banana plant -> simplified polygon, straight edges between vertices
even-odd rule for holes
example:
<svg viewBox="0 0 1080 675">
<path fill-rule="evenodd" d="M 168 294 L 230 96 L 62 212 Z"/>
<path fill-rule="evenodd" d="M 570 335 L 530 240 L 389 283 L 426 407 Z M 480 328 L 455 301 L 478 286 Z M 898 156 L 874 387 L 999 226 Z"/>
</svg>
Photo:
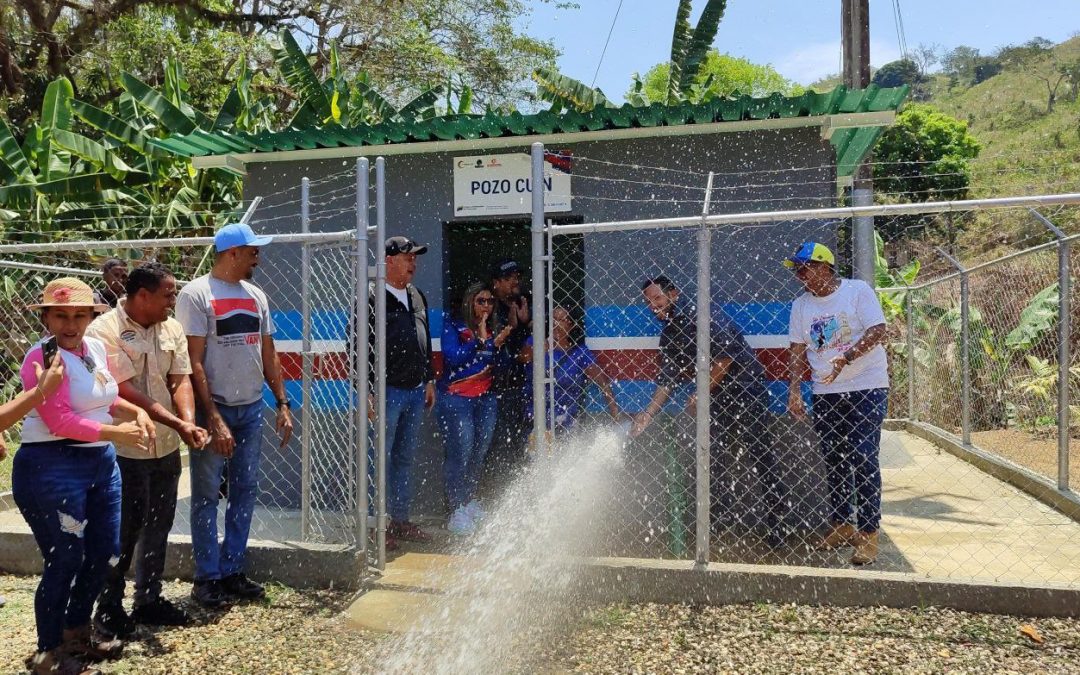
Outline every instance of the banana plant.
<svg viewBox="0 0 1080 675">
<path fill-rule="evenodd" d="M 674 105 L 687 100 L 699 101 L 706 97 L 712 82 L 695 83 L 701 66 L 715 38 L 726 7 L 726 0 L 708 0 L 696 25 L 691 27 L 690 19 L 692 0 L 679 0 L 670 51 L 667 93 L 667 105 Z M 539 98 L 551 103 L 551 111 L 573 110 L 587 112 L 599 107 L 614 107 L 603 92 L 580 81 L 547 68 L 538 68 L 531 75 L 537 84 Z M 630 105 L 639 106 L 648 104 L 639 75 L 635 75 L 631 95 L 627 97 Z"/>
<path fill-rule="evenodd" d="M 108 230 L 115 237 L 169 236 L 182 228 L 213 229 L 216 219 L 206 214 L 209 205 L 226 204 L 223 214 L 232 212 L 240 197 L 240 178 L 220 169 L 196 170 L 186 158 L 176 157 L 155 147 L 150 141 L 161 136 L 195 131 L 257 131 L 269 127 L 272 100 L 253 94 L 250 74 L 243 65 L 236 83 L 216 115 L 211 116 L 190 105 L 189 86 L 179 61 L 167 60 L 162 87 L 155 88 L 125 72 L 119 78 L 124 91 L 106 110 L 75 99 L 70 82 L 62 77 L 48 85 L 40 119 L 20 146 L 7 126 L 0 121 L 0 206 L 4 211 L 0 218 L 27 220 L 30 226 L 20 229 L 43 234 L 56 229 Z M 78 133 L 72 123 L 77 120 L 81 125 Z"/>
<path fill-rule="evenodd" d="M 48 84 L 39 121 L 31 127 L 22 145 L 17 142 L 9 127 L 0 119 L 0 206 L 4 207 L 5 220 L 22 219 L 48 225 L 55 215 L 73 210 L 72 204 L 87 201 L 94 202 L 101 201 L 108 191 L 147 184 L 151 176 L 125 161 L 115 150 L 72 130 L 72 84 L 62 77 Z"/>
<path fill-rule="evenodd" d="M 311 63 L 290 32 L 286 30 L 279 34 L 277 44 L 271 48 L 280 74 L 296 96 L 298 103 L 288 127 L 299 129 L 310 128 L 333 124 L 347 127 L 392 122 L 412 122 L 431 118 L 437 114 L 435 105 L 446 88 L 441 86 L 427 89 L 398 109 L 372 86 L 368 74 L 362 71 L 350 80 L 344 69 L 337 44 L 332 42 L 330 50 L 328 76 L 321 82 Z"/>
</svg>

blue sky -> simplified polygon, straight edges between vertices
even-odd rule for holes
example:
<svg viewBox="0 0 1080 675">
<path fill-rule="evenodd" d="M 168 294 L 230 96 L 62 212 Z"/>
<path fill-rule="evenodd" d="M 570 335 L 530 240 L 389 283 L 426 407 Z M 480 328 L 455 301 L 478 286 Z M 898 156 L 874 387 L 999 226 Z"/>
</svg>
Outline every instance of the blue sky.
<svg viewBox="0 0 1080 675">
<path fill-rule="evenodd" d="M 761 63 L 770 63 L 786 76 L 804 85 L 840 69 L 840 0 L 730 0 L 714 46 L 720 50 Z M 1037 35 L 1059 42 L 1080 30 L 1080 0 L 900 0 L 908 48 L 924 43 L 937 43 L 949 48 L 965 43 L 986 52 L 1004 44 L 1021 42 Z M 667 58 L 677 2 L 673 0 L 624 0 L 596 83 L 609 97 L 621 100 L 635 71 L 641 72 Z M 619 0 L 578 0 L 579 9 L 561 10 L 533 0 L 534 9 L 526 31 L 538 38 L 552 39 L 563 53 L 558 65 L 564 73 L 590 84 Z M 892 0 L 871 0 L 871 62 L 875 67 L 900 57 Z M 705 5 L 704 0 L 695 0 L 693 22 Z"/>
</svg>

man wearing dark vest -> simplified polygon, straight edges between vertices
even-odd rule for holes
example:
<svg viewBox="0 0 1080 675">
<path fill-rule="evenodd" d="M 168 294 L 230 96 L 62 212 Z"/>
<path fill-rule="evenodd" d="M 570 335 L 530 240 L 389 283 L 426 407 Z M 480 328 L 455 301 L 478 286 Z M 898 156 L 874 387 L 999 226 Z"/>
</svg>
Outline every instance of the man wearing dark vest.
<svg viewBox="0 0 1080 675">
<path fill-rule="evenodd" d="M 411 283 L 416 272 L 416 257 L 427 252 L 428 248 L 401 235 L 386 239 L 386 419 L 375 422 L 385 424 L 387 461 L 387 509 L 390 520 L 387 532 L 387 548 L 396 548 L 396 540 L 423 542 L 430 541 L 430 535 L 409 520 L 409 510 L 413 496 L 412 481 L 420 426 L 425 409 L 430 410 L 435 402 L 435 384 L 427 300 L 423 293 Z M 374 326 L 374 293 L 368 300 Z"/>
</svg>

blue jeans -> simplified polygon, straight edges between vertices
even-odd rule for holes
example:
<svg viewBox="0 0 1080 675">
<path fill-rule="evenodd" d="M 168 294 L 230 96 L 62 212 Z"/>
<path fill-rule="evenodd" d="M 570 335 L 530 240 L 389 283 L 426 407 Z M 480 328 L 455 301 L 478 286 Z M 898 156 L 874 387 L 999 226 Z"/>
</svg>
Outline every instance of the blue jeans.
<svg viewBox="0 0 1080 675">
<path fill-rule="evenodd" d="M 444 477 L 447 500 L 451 511 L 469 502 L 475 493 L 484 458 L 491 444 L 494 433 L 497 413 L 497 400 L 494 394 L 488 393 L 478 397 L 466 397 L 443 392 L 438 401 L 438 422 L 443 441 L 445 454 L 444 467 Z"/>
<path fill-rule="evenodd" d="M 883 388 L 834 394 L 815 395 L 813 402 L 814 427 L 820 437 L 822 453 L 826 464 L 832 523 L 848 523 L 854 511 L 858 530 L 868 533 L 875 532 L 880 528 L 881 510 L 881 476 L 879 460 L 881 429 L 887 410 L 888 390 Z M 857 508 L 852 505 L 857 496 Z"/>
<path fill-rule="evenodd" d="M 409 520 L 409 511 L 412 499 L 412 476 L 419 439 L 419 431 L 425 407 L 425 385 L 410 389 L 386 387 L 386 415 L 385 426 L 387 457 L 387 511 L 391 521 L 404 522 Z"/>
<path fill-rule="evenodd" d="M 234 454 L 228 460 L 208 449 L 190 451 L 191 502 L 190 510 L 193 554 L 195 559 L 195 581 L 217 580 L 244 571 L 247 544 L 257 495 L 262 441 L 263 403 L 260 401 L 242 406 L 217 406 L 235 440 Z M 218 503 L 223 471 L 226 461 L 229 465 L 228 476 L 228 498 L 225 515 L 225 530 L 223 542 L 218 543 L 217 521 Z M 197 418 L 200 425 L 207 424 L 201 412 Z"/>
<path fill-rule="evenodd" d="M 98 447 L 75 447 L 64 441 L 23 445 L 15 454 L 12 471 L 13 497 L 21 513 L 29 525 L 43 557 L 44 565 L 34 602 L 39 651 L 48 651 L 61 645 L 64 628 L 77 628 L 89 625 L 94 602 L 103 587 L 110 564 L 118 558 L 120 550 L 121 482 L 114 446 L 110 445 Z"/>
</svg>

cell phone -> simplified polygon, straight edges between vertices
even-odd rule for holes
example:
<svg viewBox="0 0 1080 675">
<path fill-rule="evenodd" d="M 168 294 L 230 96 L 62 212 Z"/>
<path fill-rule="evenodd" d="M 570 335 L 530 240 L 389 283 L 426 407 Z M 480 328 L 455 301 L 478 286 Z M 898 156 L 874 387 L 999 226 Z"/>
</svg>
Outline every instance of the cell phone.
<svg viewBox="0 0 1080 675">
<path fill-rule="evenodd" d="M 51 366 L 53 360 L 58 352 L 58 346 L 55 336 L 52 336 L 42 344 L 43 363 L 46 370 Z"/>
</svg>

